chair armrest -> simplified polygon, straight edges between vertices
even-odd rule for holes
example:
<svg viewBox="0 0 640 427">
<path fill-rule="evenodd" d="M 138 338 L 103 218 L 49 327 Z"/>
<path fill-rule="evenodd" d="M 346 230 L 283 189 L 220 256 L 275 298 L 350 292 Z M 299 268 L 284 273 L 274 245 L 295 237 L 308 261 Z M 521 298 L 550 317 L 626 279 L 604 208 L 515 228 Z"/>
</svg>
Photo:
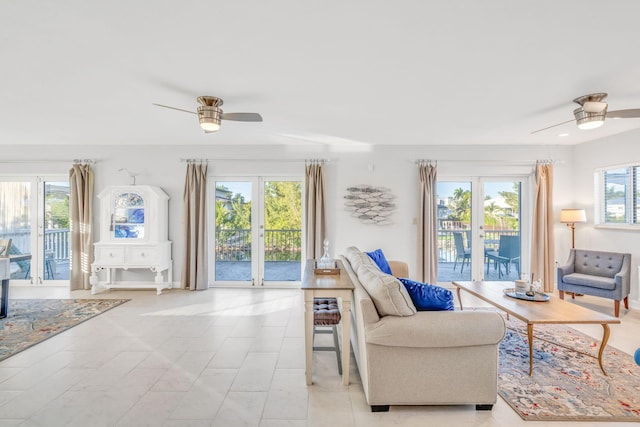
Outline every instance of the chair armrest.
<svg viewBox="0 0 640 427">
<path fill-rule="evenodd" d="M 389 260 L 388 262 L 392 272 L 392 275 L 399 278 L 409 278 L 409 273 L 408 264 L 403 261 Z"/>
<path fill-rule="evenodd" d="M 569 264 L 562 266 L 558 266 L 558 273 L 559 277 L 561 277 L 568 274 L 574 273 L 574 268 L 575 268 L 574 264 Z"/>
<path fill-rule="evenodd" d="M 558 266 L 558 276 L 559 280 L 563 275 L 570 274 L 575 272 L 575 249 L 571 249 L 569 255 L 569 256 L 565 264 L 561 266 Z"/>
<path fill-rule="evenodd" d="M 614 278 L 616 285 L 621 287 L 623 291 L 623 295 L 629 294 L 630 288 L 630 271 L 631 267 L 630 254 L 625 254 L 623 260 L 622 266 L 621 267 L 620 272 L 615 275 Z"/>
</svg>

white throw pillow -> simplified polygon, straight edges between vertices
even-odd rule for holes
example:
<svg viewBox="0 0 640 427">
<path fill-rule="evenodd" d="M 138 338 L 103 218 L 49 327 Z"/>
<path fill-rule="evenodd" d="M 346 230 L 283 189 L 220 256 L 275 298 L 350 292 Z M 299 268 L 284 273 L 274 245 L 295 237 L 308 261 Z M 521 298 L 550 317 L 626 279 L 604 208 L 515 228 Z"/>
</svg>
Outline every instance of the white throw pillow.
<svg viewBox="0 0 640 427">
<path fill-rule="evenodd" d="M 380 316 L 392 315 L 395 316 L 409 316 L 414 315 L 417 311 L 406 288 L 398 279 L 391 275 L 384 273 L 376 266 L 361 265 L 357 271 L 357 275 L 359 280 L 370 296 Z"/>
<path fill-rule="evenodd" d="M 355 246 L 350 246 L 345 251 L 345 256 L 354 272 L 358 273 L 357 272 L 361 265 L 369 266 L 373 266 L 378 268 L 370 257 L 365 253 L 361 251 Z"/>
</svg>

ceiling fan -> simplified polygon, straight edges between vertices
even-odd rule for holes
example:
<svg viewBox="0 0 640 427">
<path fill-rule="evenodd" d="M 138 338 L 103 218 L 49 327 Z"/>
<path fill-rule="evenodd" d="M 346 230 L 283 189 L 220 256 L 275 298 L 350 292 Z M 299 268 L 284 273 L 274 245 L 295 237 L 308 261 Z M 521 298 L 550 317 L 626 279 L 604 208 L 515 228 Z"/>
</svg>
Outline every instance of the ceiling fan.
<svg viewBox="0 0 640 427">
<path fill-rule="evenodd" d="M 250 122 L 263 122 L 261 115 L 257 113 L 224 113 L 220 107 L 223 103 L 222 99 L 212 96 L 199 96 L 197 100 L 200 105 L 197 109 L 197 112 L 160 104 L 153 103 L 153 105 L 198 115 L 200 125 L 206 134 L 219 130 L 220 126 L 221 120 L 226 120 Z"/>
<path fill-rule="evenodd" d="M 586 130 L 598 128 L 604 124 L 605 118 L 640 118 L 640 109 L 629 109 L 613 111 L 607 111 L 609 105 L 603 100 L 609 95 L 606 93 L 597 93 L 580 96 L 572 101 L 581 106 L 573 111 L 575 119 L 570 120 L 556 124 L 531 132 L 533 134 L 558 126 L 571 122 L 575 120 L 579 129 Z"/>
</svg>

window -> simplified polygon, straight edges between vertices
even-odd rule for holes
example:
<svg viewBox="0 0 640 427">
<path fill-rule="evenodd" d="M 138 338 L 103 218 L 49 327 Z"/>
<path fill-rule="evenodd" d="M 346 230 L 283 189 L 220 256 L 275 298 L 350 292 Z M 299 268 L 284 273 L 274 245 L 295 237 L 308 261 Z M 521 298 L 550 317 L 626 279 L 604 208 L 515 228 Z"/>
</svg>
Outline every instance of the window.
<svg viewBox="0 0 640 427">
<path fill-rule="evenodd" d="M 37 284 L 51 283 L 69 280 L 70 255 L 69 222 L 69 182 L 67 176 L 23 176 L 19 177 L 0 177 L 0 239 L 12 239 L 9 252 L 11 277 L 13 282 Z"/>
<path fill-rule="evenodd" d="M 302 241 L 302 196 L 303 180 L 298 177 L 272 177 L 255 176 L 251 177 L 214 177 L 209 197 L 211 201 L 215 200 L 214 217 L 215 227 L 211 223 L 210 232 L 215 232 L 210 241 L 210 254 L 213 258 L 211 264 L 212 281 L 217 285 L 260 286 L 299 286 L 303 266 Z"/>
<path fill-rule="evenodd" d="M 631 225 L 636 226 L 640 224 L 640 190 L 638 187 L 638 176 L 640 172 L 640 164 L 633 164 L 600 169 L 596 171 L 596 177 L 599 183 L 597 187 L 599 194 L 596 198 L 599 204 L 597 211 L 596 224 L 602 225 L 623 226 Z"/>
</svg>

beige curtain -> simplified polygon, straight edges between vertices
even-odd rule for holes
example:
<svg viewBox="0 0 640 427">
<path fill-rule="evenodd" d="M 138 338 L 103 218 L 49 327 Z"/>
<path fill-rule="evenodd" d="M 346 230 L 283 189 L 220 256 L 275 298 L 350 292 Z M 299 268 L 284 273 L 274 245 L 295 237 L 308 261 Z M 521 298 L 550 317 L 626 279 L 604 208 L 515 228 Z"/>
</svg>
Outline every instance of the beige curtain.
<svg viewBox="0 0 640 427">
<path fill-rule="evenodd" d="M 323 243 L 326 232 L 326 201 L 323 162 L 311 161 L 306 164 L 305 189 L 305 200 L 306 216 L 305 220 L 306 236 L 306 257 L 309 259 L 316 259 L 322 257 Z"/>
<path fill-rule="evenodd" d="M 184 252 L 181 279 L 181 288 L 195 290 L 204 290 L 209 288 L 208 275 L 208 253 L 207 234 L 206 185 L 208 164 L 188 162 L 187 166 L 183 199 L 185 247 Z"/>
<path fill-rule="evenodd" d="M 93 260 L 93 246 L 92 223 L 94 176 L 89 164 L 76 164 L 69 170 L 70 197 L 70 290 L 90 289 L 89 279 L 91 274 L 91 264 Z"/>
<path fill-rule="evenodd" d="M 554 245 L 554 235 L 553 196 L 553 166 L 550 164 L 540 164 L 536 165 L 532 241 L 531 260 L 531 270 L 534 280 L 539 279 L 543 279 L 544 292 L 553 292 L 555 288 Z"/>
<path fill-rule="evenodd" d="M 418 256 L 417 277 L 420 281 L 436 285 L 438 272 L 437 221 L 437 195 L 436 191 L 437 179 L 437 166 L 428 162 L 419 162 L 419 191 L 418 244 L 417 252 Z"/>
</svg>

